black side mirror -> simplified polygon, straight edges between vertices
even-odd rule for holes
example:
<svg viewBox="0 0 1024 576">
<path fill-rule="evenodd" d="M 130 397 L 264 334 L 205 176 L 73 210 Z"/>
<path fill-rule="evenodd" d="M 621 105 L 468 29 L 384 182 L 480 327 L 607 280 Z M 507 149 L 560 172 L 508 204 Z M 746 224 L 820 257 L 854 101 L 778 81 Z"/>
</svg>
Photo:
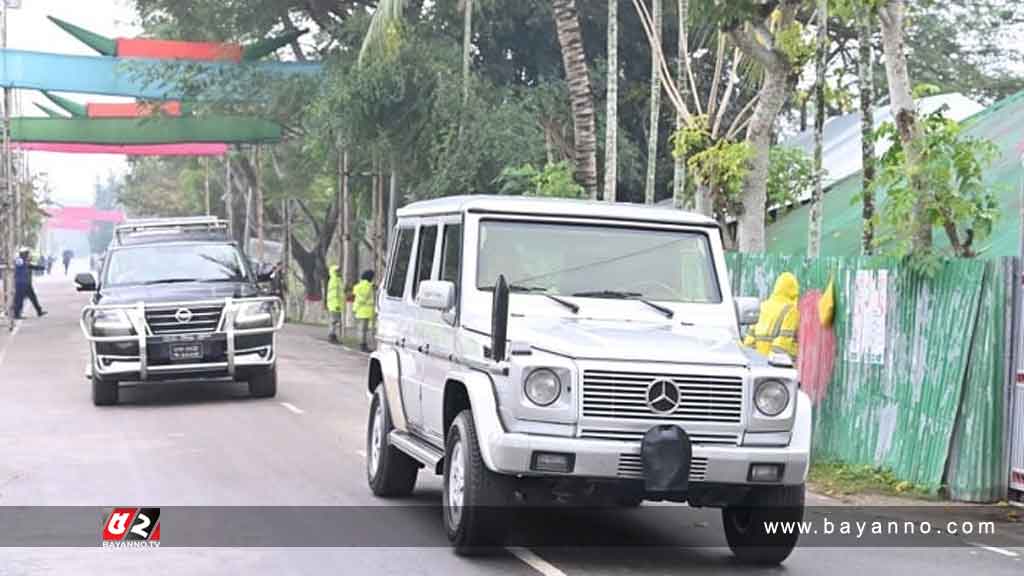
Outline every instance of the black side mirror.
<svg viewBox="0 0 1024 576">
<path fill-rule="evenodd" d="M 78 273 L 75 278 L 74 281 L 77 286 L 77 291 L 82 292 L 94 292 L 97 288 L 96 278 L 90 273 Z"/>
<path fill-rule="evenodd" d="M 492 306 L 492 325 L 491 329 L 492 335 L 491 358 L 497 362 L 505 361 L 506 357 L 508 340 L 507 336 L 508 328 L 509 287 L 505 275 L 499 275 L 494 288 Z"/>
</svg>

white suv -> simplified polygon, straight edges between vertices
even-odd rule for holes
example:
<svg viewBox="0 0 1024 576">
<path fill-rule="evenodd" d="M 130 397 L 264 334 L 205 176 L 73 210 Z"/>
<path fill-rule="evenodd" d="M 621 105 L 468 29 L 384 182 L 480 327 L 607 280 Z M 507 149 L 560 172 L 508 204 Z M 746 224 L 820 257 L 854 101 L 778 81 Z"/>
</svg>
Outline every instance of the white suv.
<svg viewBox="0 0 1024 576">
<path fill-rule="evenodd" d="M 714 220 L 686 212 L 629 205 L 513 197 L 467 196 L 419 202 L 400 210 L 387 272 L 379 294 L 378 348 L 369 363 L 368 481 L 377 496 L 399 496 L 411 493 L 420 467 L 444 476 L 444 522 L 458 553 L 493 543 L 501 530 L 485 507 L 573 501 L 635 505 L 644 500 L 669 500 L 722 509 L 727 540 L 738 557 L 774 564 L 786 558 L 797 541 L 795 535 L 766 534 L 764 521 L 801 519 L 811 439 L 811 406 L 788 357 L 765 358 L 740 346 L 740 327 L 757 321 L 758 301 L 731 296 L 720 232 Z"/>
</svg>

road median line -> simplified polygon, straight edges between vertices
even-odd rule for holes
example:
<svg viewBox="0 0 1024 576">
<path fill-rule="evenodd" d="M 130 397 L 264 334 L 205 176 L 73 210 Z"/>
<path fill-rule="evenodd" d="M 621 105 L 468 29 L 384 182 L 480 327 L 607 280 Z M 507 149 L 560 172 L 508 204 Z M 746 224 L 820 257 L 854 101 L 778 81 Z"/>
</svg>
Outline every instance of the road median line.
<svg viewBox="0 0 1024 576">
<path fill-rule="evenodd" d="M 506 549 L 517 558 L 544 576 L 567 576 L 566 573 L 541 557 L 531 550 L 524 547 L 507 547 Z"/>
</svg>

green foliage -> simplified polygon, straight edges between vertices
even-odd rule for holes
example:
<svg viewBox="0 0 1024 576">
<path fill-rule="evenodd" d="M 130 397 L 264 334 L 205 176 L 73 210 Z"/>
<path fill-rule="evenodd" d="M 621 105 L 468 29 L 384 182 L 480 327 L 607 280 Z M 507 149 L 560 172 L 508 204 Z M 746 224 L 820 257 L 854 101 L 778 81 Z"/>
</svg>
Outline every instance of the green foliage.
<svg viewBox="0 0 1024 576">
<path fill-rule="evenodd" d="M 815 44 L 813 38 L 806 38 L 803 25 L 799 22 L 795 21 L 788 26 L 777 31 L 775 35 L 775 41 L 778 48 L 786 57 L 794 69 L 799 69 L 809 62 L 815 56 Z"/>
<path fill-rule="evenodd" d="M 496 180 L 501 194 L 546 197 L 581 199 L 585 196 L 585 190 L 574 180 L 572 167 L 567 161 L 545 165 L 543 170 L 538 170 L 531 164 L 525 164 L 521 166 L 506 168 Z"/>
<path fill-rule="evenodd" d="M 799 198 L 810 191 L 815 186 L 815 173 L 813 160 L 808 154 L 797 148 L 781 146 L 774 146 L 770 151 L 768 183 L 767 187 L 768 195 L 767 205 L 779 207 L 795 204 Z"/>
<path fill-rule="evenodd" d="M 972 257 L 978 252 L 975 246 L 989 236 L 1000 213 L 996 193 L 984 183 L 983 172 L 998 156 L 998 149 L 992 142 L 964 135 L 960 124 L 944 116 L 943 109 L 919 119 L 924 136 L 920 151 L 921 161 L 919 169 L 925 183 L 926 203 L 926 216 L 931 224 L 944 230 L 955 256 Z M 927 270 L 932 268 L 940 253 L 934 248 L 922 254 L 912 251 L 911 225 L 916 198 L 914 190 L 909 185 L 905 150 L 899 139 L 896 126 L 889 122 L 880 128 L 875 137 L 890 139 L 894 144 L 881 159 L 877 185 L 888 193 L 881 213 L 880 248 L 890 255 L 909 256 Z"/>
<path fill-rule="evenodd" d="M 886 468 L 863 465 L 855 465 L 838 462 L 830 461 L 826 462 L 815 462 L 809 470 L 808 481 L 818 492 L 831 496 L 839 496 L 873 494 L 890 495 L 925 499 L 935 496 L 926 488 L 898 478 L 892 471 Z"/>
<path fill-rule="evenodd" d="M 734 214 L 743 208 L 740 199 L 743 182 L 748 170 L 748 162 L 753 153 L 750 143 L 719 140 L 709 147 L 690 156 L 687 161 L 688 171 L 701 185 L 709 187 L 715 196 L 725 201 L 730 212 Z"/>
</svg>

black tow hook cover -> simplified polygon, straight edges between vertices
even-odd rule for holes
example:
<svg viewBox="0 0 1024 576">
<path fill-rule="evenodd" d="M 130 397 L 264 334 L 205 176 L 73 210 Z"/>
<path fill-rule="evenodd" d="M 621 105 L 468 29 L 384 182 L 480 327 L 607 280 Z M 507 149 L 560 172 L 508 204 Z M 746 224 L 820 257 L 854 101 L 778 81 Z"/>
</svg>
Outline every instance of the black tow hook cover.
<svg viewBox="0 0 1024 576">
<path fill-rule="evenodd" d="M 645 482 L 645 490 L 649 492 L 682 494 L 687 493 L 692 454 L 691 440 L 683 429 L 675 425 L 659 425 L 648 430 L 643 438 L 641 449 Z"/>
</svg>

